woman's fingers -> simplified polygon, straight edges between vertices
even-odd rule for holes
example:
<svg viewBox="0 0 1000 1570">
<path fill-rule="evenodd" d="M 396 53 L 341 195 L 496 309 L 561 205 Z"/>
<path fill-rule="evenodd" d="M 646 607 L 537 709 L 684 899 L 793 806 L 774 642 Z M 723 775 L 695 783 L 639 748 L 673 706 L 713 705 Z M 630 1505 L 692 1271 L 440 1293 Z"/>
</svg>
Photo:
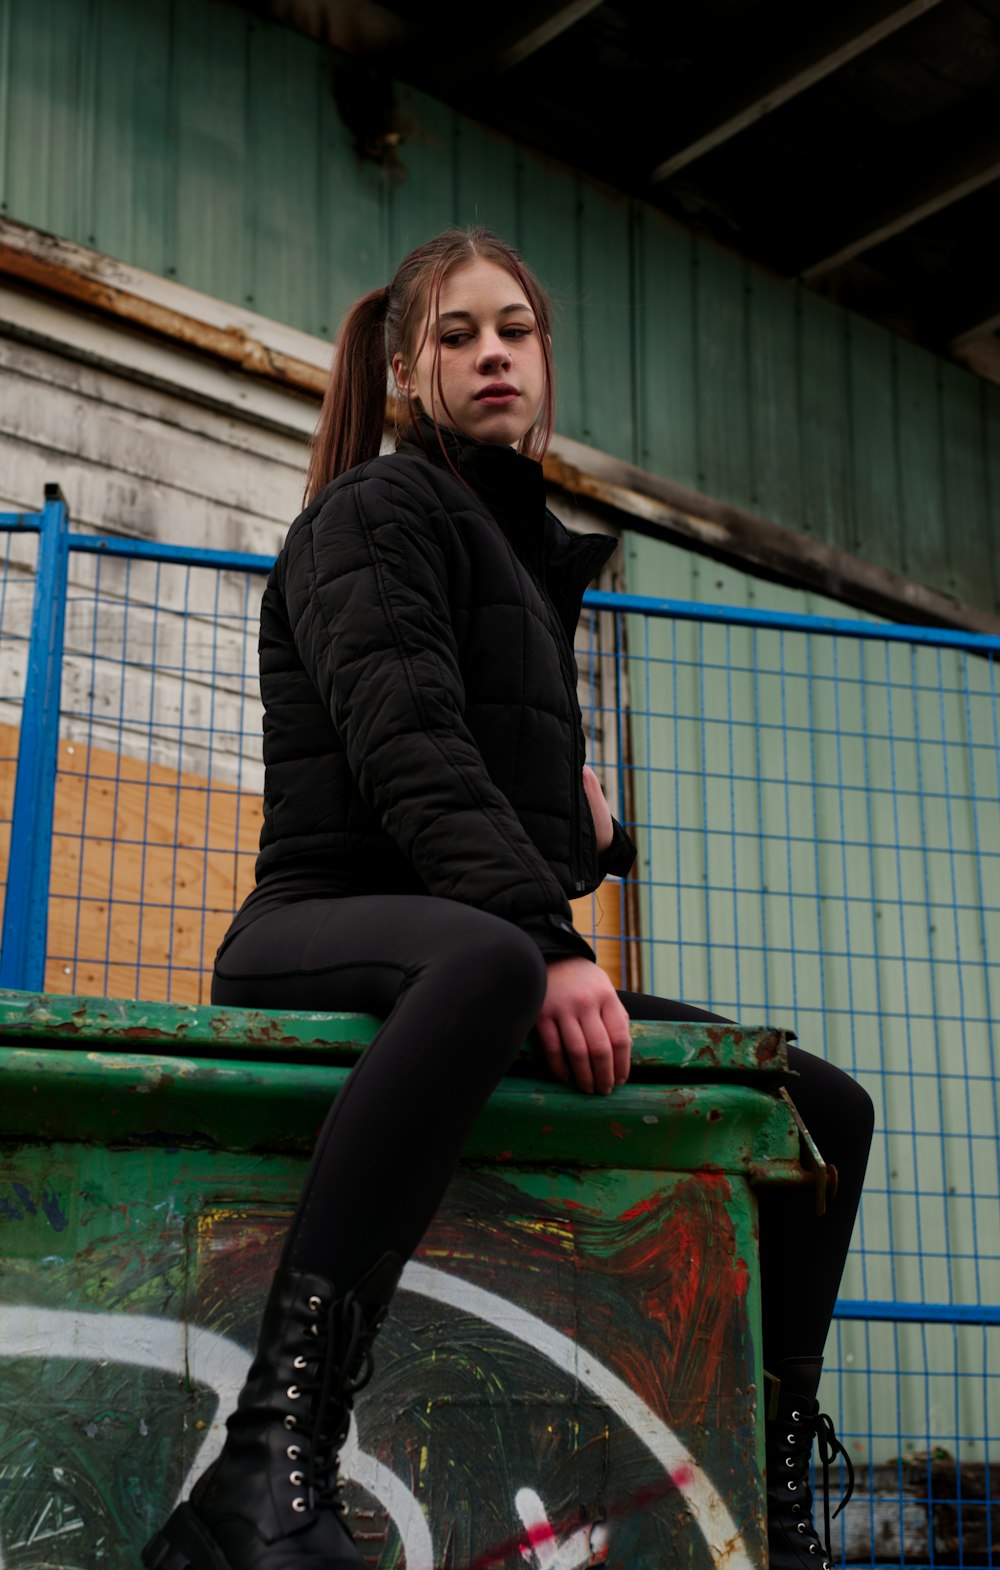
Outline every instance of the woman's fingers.
<svg viewBox="0 0 1000 1570">
<path fill-rule="evenodd" d="M 604 1022 L 610 1041 L 614 1064 L 614 1081 L 616 1085 L 623 1085 L 630 1075 L 632 1046 L 629 1016 L 616 993 L 602 1011 Z"/>
<path fill-rule="evenodd" d="M 565 1084 L 570 1078 L 570 1071 L 566 1061 L 560 1031 L 554 1020 L 541 1017 L 537 1021 L 535 1027 L 547 1065 L 555 1078 Z"/>
<path fill-rule="evenodd" d="M 631 1059 L 631 1040 L 628 1014 L 607 976 L 589 960 L 569 958 L 549 962 L 549 983 L 545 1001 L 535 1025 L 546 1061 L 554 1077 L 566 1084 L 571 1074 L 582 1092 L 605 1094 L 628 1079 Z"/>
<path fill-rule="evenodd" d="M 577 1083 L 584 1092 L 592 1093 L 595 1087 L 594 1072 L 591 1065 L 591 1049 L 580 1020 L 572 1016 L 566 1016 L 562 1021 L 562 1034 L 564 1051 L 571 1070 Z"/>
</svg>

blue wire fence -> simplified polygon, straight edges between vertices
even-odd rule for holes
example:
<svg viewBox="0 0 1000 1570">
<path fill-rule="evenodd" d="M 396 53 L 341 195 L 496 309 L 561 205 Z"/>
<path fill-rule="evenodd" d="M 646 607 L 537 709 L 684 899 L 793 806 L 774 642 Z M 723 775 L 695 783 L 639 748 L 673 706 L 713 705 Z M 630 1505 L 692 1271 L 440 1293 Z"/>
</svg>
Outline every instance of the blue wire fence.
<svg viewBox="0 0 1000 1570">
<path fill-rule="evenodd" d="M 576 914 L 620 984 L 706 1006 L 744 1021 L 794 1027 L 802 1045 L 848 1067 L 874 1096 L 878 1131 L 854 1250 L 842 1291 L 821 1394 L 859 1468 L 858 1494 L 835 1524 L 843 1562 L 892 1565 L 989 1564 L 1000 1521 L 995 1445 L 1000 1419 L 1000 1133 L 996 1049 L 1000 948 L 1000 639 L 933 629 L 588 593 L 578 646 L 584 714 L 610 803 L 641 849 L 629 881 L 610 880 Z M 185 1000 L 205 999 L 212 953 L 253 875 L 262 782 L 256 648 L 259 597 L 271 559 L 72 534 L 61 497 L 52 490 L 41 514 L 0 517 L 5 572 L 0 585 L 0 866 L 7 861 L 0 985 L 31 989 Z"/>
</svg>

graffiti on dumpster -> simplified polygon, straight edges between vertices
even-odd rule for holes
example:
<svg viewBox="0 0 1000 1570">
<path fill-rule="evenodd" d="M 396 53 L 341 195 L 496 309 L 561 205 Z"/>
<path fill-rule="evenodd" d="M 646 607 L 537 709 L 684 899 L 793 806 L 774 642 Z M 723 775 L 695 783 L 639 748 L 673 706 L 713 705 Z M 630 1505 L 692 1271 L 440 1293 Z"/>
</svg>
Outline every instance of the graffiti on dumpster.
<svg viewBox="0 0 1000 1570">
<path fill-rule="evenodd" d="M 713 1556 L 725 1551 L 729 1570 L 753 1570 L 738 1530 L 717 1490 L 687 1449 L 634 1391 L 581 1346 L 508 1300 L 440 1270 L 411 1261 L 400 1289 L 458 1309 L 501 1329 L 507 1335 L 525 1342 L 583 1385 L 630 1428 L 683 1497 Z M 224 1438 L 224 1417 L 234 1403 L 249 1363 L 249 1353 L 229 1339 L 199 1327 L 146 1316 L 96 1314 L 0 1307 L 0 1345 L 5 1356 L 23 1359 L 39 1356 L 136 1364 L 182 1374 L 216 1392 L 219 1407 L 181 1492 L 217 1453 Z M 360 1449 L 355 1425 L 343 1454 L 344 1472 L 383 1505 L 398 1533 L 408 1570 L 435 1570 L 434 1547 L 420 1504 L 403 1482 L 373 1456 Z M 596 1522 L 562 1538 L 551 1526 L 540 1494 L 524 1485 L 512 1501 L 525 1531 L 518 1547 L 522 1559 L 536 1570 L 575 1570 L 604 1561 L 614 1528 Z M 31 1544 L 80 1533 L 80 1517 L 54 1499 L 36 1502 L 30 1522 Z"/>
<path fill-rule="evenodd" d="M 755 1456 L 753 1345 L 747 1321 L 747 1272 L 725 1175 L 500 1173 L 469 1168 L 453 1182 L 432 1228 L 408 1268 L 379 1342 L 376 1379 L 362 1392 L 343 1461 L 362 1555 L 386 1570 L 564 1570 L 672 1562 L 680 1570 L 749 1570 L 763 1550 L 762 1500 Z M 150 1155 L 141 1185 L 114 1176 L 131 1155 L 111 1153 L 100 1183 L 56 1184 L 71 1220 L 58 1239 L 36 1200 L 6 1232 L 0 1290 L 0 1566 L 16 1570 L 126 1570 L 136 1550 L 218 1449 L 250 1359 L 260 1311 L 289 1221 L 286 1177 L 258 1197 L 267 1167 L 240 1168 L 205 1195 L 202 1157 Z"/>
</svg>

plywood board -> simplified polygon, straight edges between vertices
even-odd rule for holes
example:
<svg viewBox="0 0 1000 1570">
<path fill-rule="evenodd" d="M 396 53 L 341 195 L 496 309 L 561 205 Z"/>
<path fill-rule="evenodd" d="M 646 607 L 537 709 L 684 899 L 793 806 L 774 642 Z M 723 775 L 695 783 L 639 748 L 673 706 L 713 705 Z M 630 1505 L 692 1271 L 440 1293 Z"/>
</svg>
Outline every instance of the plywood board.
<svg viewBox="0 0 1000 1570">
<path fill-rule="evenodd" d="M 252 886 L 261 821 L 261 796 L 226 783 L 69 740 L 60 743 L 55 805 L 45 988 L 50 992 L 191 1002 L 209 1002 L 212 959 L 232 916 Z M 594 895 L 572 902 L 575 925 L 595 946 L 598 960 L 618 986 L 624 986 L 626 944 L 622 941 L 624 885 L 610 881 Z M 0 884 L 6 884 L 8 841 L 18 736 L 15 728 L 0 725 Z"/>
</svg>

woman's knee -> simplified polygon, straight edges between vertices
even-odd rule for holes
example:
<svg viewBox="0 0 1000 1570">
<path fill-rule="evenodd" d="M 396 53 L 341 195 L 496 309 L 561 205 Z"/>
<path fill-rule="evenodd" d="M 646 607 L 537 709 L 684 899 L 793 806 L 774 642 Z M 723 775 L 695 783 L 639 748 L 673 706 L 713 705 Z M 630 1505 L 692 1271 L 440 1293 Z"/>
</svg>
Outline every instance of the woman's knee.
<svg viewBox="0 0 1000 1570">
<path fill-rule="evenodd" d="M 457 937 L 434 962 L 435 978 L 455 994 L 473 994 L 478 1005 L 511 1012 L 533 1023 L 544 1002 L 548 978 L 546 963 L 536 943 L 512 922 L 480 911 L 472 911 Z"/>
<path fill-rule="evenodd" d="M 792 1098 L 804 1113 L 808 1102 L 811 1114 L 850 1128 L 856 1138 L 870 1141 L 874 1129 L 875 1111 L 872 1099 L 868 1092 L 849 1072 L 830 1062 L 790 1046 L 789 1051 L 790 1066 L 799 1073 L 801 1089 L 790 1087 Z"/>
</svg>

